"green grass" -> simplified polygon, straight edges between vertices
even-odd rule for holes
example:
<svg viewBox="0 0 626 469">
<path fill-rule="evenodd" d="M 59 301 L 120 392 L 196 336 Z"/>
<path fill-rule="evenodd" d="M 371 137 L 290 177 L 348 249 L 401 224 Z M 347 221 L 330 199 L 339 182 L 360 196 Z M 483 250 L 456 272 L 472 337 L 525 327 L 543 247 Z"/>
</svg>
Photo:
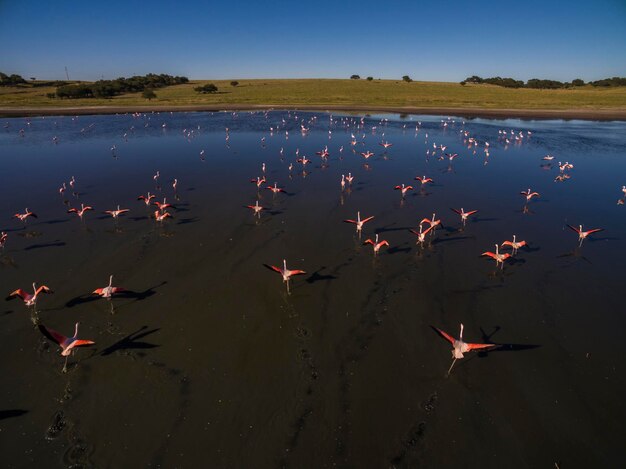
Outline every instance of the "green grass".
<svg viewBox="0 0 626 469">
<path fill-rule="evenodd" d="M 430 107 L 502 109 L 590 109 L 626 110 L 626 87 L 599 87 L 585 86 L 572 89 L 552 90 L 522 89 L 512 89 L 483 84 L 479 85 L 438 82 L 415 82 L 409 83 L 391 80 L 379 80 L 295 79 L 267 79 L 245 80 L 241 79 L 238 87 L 232 87 L 229 80 L 203 80 L 156 90 L 157 98 L 149 101 L 141 97 L 141 93 L 129 93 L 110 99 L 49 99 L 45 94 L 55 92 L 55 87 L 32 87 L 28 86 L 0 88 L 0 107 L 36 107 L 127 106 L 202 105 L 227 104 L 244 105 L 248 104 L 273 105 L 346 105 L 404 107 Z M 206 83 L 214 83 L 220 90 L 215 94 L 198 94 L 192 88 Z"/>
</svg>

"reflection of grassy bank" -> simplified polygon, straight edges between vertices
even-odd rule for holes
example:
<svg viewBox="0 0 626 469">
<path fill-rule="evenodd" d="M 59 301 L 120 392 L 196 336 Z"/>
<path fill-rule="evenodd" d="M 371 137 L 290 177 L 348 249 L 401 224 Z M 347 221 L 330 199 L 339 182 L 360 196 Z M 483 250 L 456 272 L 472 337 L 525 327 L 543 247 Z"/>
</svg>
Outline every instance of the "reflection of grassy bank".
<svg viewBox="0 0 626 469">
<path fill-rule="evenodd" d="M 109 99 L 51 99 L 46 95 L 55 91 L 56 87 L 12 87 L 0 88 L 0 107 L 62 107 L 107 106 L 119 107 L 134 106 L 200 105 L 228 104 L 243 105 L 337 105 L 419 107 L 479 108 L 492 109 L 603 109 L 626 110 L 626 87 L 615 87 L 605 88 L 588 86 L 571 89 L 546 90 L 532 89 L 512 89 L 489 85 L 462 85 L 455 83 L 433 82 L 417 82 L 407 83 L 400 80 L 387 80 L 291 79 L 259 79 L 255 80 L 239 80 L 239 86 L 230 86 L 230 80 L 206 81 L 197 81 L 156 90 L 157 98 L 150 101 L 141 97 L 141 93 L 129 93 Z M 220 90 L 214 94 L 202 94 L 195 92 L 192 88 L 207 83 L 214 83 Z"/>
</svg>

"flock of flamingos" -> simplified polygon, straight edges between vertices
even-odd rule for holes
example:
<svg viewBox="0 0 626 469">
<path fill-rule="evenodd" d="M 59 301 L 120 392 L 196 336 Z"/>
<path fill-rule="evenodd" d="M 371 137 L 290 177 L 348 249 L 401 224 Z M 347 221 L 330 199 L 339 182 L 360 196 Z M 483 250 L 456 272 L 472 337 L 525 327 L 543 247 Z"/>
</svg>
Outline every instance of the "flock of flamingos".
<svg viewBox="0 0 626 469">
<path fill-rule="evenodd" d="M 34 313 L 33 319 L 42 333 L 61 347 L 61 355 L 65 357 L 63 372 L 67 371 L 67 360 L 77 347 L 91 345 L 96 342 L 78 338 L 78 322 L 72 336 L 66 336 L 38 322 Z M 366 161 L 376 154 L 373 149 L 357 152 L 358 145 L 365 145 L 366 122 L 364 118 L 343 118 L 337 120 L 344 128 L 352 130 L 351 137 L 347 143 L 356 157 L 360 156 Z M 457 359 L 463 358 L 465 353 L 475 350 L 494 348 L 498 344 L 482 343 L 468 343 L 463 340 L 463 323 L 457 338 L 436 327 L 440 335 L 451 344 L 453 361 L 448 371 L 449 375 Z M 494 251 L 485 251 L 481 255 L 495 260 L 497 268 L 503 269 L 507 260 L 515 256 L 527 243 L 513 235 L 511 239 L 495 245 Z M 416 238 L 416 244 L 421 247 L 436 236 L 436 229 L 442 226 L 442 221 L 434 212 L 431 217 L 422 218 L 417 228 L 409 230 Z M 32 292 L 19 288 L 11 292 L 7 299 L 20 298 L 26 306 L 35 312 L 40 295 L 53 293 L 49 286 L 32 283 Z M 167 210 L 176 208 L 164 198 L 162 202 L 154 200 L 156 196 L 149 192 L 136 198 L 148 207 L 156 207 L 152 215 L 156 223 L 164 223 L 173 215 Z M 257 186 L 258 195 L 261 190 L 269 190 L 275 195 L 285 191 L 277 183 L 267 184 L 265 162 L 261 167 L 261 175 L 249 180 Z M 307 273 L 302 270 L 292 270 L 287 267 L 287 261 L 283 260 L 281 266 L 266 265 L 280 275 L 289 293 L 289 283 L 292 277 Z M 399 191 L 402 198 L 409 192 L 433 183 L 433 179 L 424 175 L 419 175 L 414 178 L 417 187 L 402 183 L 390 189 Z M 482 149 L 488 157 L 490 143 L 470 136 L 468 131 L 460 130 L 466 146 L 475 152 Z M 499 130 L 498 140 L 505 144 L 531 138 L 532 132 Z M 108 285 L 94 290 L 92 294 L 109 300 L 116 295 L 125 292 L 124 288 L 113 285 L 113 278 L 111 274 Z M 375 216 L 362 217 L 359 210 L 355 219 L 347 219 L 343 221 L 354 225 L 359 239 L 367 225 Z M 458 153 L 445 153 L 446 146 L 434 144 L 427 152 L 440 159 L 451 161 L 458 157 Z M 382 248 L 389 247 L 389 242 L 376 235 L 372 238 L 367 238 L 363 244 L 372 246 L 374 256 L 378 255 Z M 603 228 L 585 229 L 581 226 L 566 225 L 575 233 L 581 246 L 585 239 Z M 573 164 L 559 162 L 556 182 L 569 179 Z M 464 227 L 478 209 L 451 208 L 459 217 Z M 29 218 L 38 218 L 35 213 L 26 208 L 23 212 L 14 213 L 13 217 L 25 228 Z M 295 161 L 289 164 L 289 171 L 294 171 L 294 163 L 302 166 L 303 171 L 312 160 L 296 150 Z M 67 214 L 78 216 L 82 220 L 93 207 L 81 203 L 80 208 L 69 208 Z M 341 176 L 337 191 L 349 190 L 355 178 L 352 174 Z M 118 206 L 102 212 L 117 220 L 131 209 Z M 526 204 L 542 195 L 528 188 L 519 192 Z M 247 205 L 255 217 L 261 217 L 265 207 L 260 206 L 258 197 L 254 205 Z M 309 132 L 309 126 L 317 120 L 315 116 L 306 122 L 303 118 L 299 121 L 301 134 Z M 283 117 L 282 123 L 269 129 L 271 135 L 283 131 L 287 123 Z M 324 162 L 329 158 L 330 152 L 327 146 L 315 154 Z M 0 232 L 0 250 L 10 241 L 8 233 Z M 393 144 L 384 140 L 384 132 L 380 144 L 385 156 Z M 626 185 L 621 188 L 623 194 L 617 204 L 623 204 L 626 197 Z M 62 197 L 67 189 L 68 185 L 64 182 L 58 191 Z M 69 190 L 74 190 L 76 181 L 73 175 L 69 182 Z M 188 138 L 193 136 L 194 130 L 185 129 L 183 133 Z M 154 183 L 159 183 L 160 174 L 158 170 L 153 176 Z M 178 180 L 173 179 L 171 185 L 176 195 Z M 444 128 L 454 122 L 449 119 L 441 121 Z M 554 157 L 546 154 L 542 159 L 550 163 Z M 226 143 L 230 138 L 230 130 L 226 127 Z M 363 133 L 362 141 L 358 140 L 355 134 Z M 206 157 L 203 149 L 200 153 L 201 160 Z M 289 130 L 284 130 L 285 138 L 289 138 Z M 342 145 L 338 150 L 340 155 L 345 151 Z M 298 123 L 298 116 L 289 114 Z M 53 141 L 56 145 L 60 139 L 54 137 Z M 282 160 L 284 151 L 281 147 L 280 154 Z M 111 150 L 116 158 L 114 145 Z M 333 130 L 328 130 L 330 139 Z M 260 142 L 265 145 L 265 136 Z M 416 126 L 417 132 L 421 123 Z M 371 129 L 375 134 L 376 127 Z M 334 117 L 330 116 L 331 124 Z"/>
</svg>

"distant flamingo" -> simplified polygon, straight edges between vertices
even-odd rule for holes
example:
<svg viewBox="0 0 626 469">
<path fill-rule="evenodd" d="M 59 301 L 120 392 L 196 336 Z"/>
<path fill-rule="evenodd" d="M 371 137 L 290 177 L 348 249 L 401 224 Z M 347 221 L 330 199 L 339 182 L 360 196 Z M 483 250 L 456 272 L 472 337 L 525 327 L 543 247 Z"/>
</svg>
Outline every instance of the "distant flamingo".
<svg viewBox="0 0 626 469">
<path fill-rule="evenodd" d="M 346 181 L 345 179 L 345 175 L 342 174 L 340 183 L 342 191 L 343 190 L 345 189 Z"/>
<path fill-rule="evenodd" d="M 521 241 L 517 242 L 516 240 L 516 236 L 514 233 L 513 237 L 513 241 L 511 241 L 507 240 L 502 243 L 502 246 L 511 246 L 512 250 L 512 255 L 514 255 L 517 253 L 518 249 L 526 245 L 527 244 L 525 241 Z"/>
<path fill-rule="evenodd" d="M 305 156 L 301 157 L 303 158 L 299 158 L 295 161 L 299 163 L 300 163 L 304 166 L 312 161 Z"/>
<path fill-rule="evenodd" d="M 452 355 L 453 357 L 453 361 L 447 373 L 449 375 L 456 361 L 460 359 L 464 358 L 464 354 L 474 350 L 480 350 L 498 346 L 495 344 L 469 343 L 464 342 L 462 338 L 464 325 L 461 323 L 459 338 L 458 340 L 440 329 L 436 328 L 437 332 L 441 335 L 453 345 Z"/>
<path fill-rule="evenodd" d="M 0 235 L 0 248 L 4 248 L 4 246 L 8 237 L 8 234 L 4 232 L 1 232 Z"/>
<path fill-rule="evenodd" d="M 626 195 L 626 185 L 623 185 L 622 187 L 622 191 L 625 197 Z"/>
<path fill-rule="evenodd" d="M 260 212 L 265 208 L 259 205 L 259 201 L 257 200 L 255 205 L 246 205 L 245 207 L 250 209 L 253 210 L 254 214 L 260 218 Z"/>
<path fill-rule="evenodd" d="M 383 240 L 379 242 L 379 236 L 377 233 L 375 236 L 375 241 L 370 240 L 372 239 L 368 239 L 362 244 L 371 244 L 373 248 L 374 255 L 377 255 L 379 251 L 382 246 L 389 246 L 389 243 L 385 240 Z"/>
<path fill-rule="evenodd" d="M 167 218 L 172 216 L 169 212 L 165 212 L 161 213 L 160 212 L 159 210 L 155 210 L 154 215 L 155 220 L 158 222 L 162 222 Z"/>
<path fill-rule="evenodd" d="M 275 182 L 274 186 L 267 186 L 266 188 L 270 190 L 275 194 L 279 193 L 280 192 L 285 192 L 284 189 L 277 187 L 277 183 Z"/>
<path fill-rule="evenodd" d="M 66 184 L 64 181 L 62 185 L 59 189 L 59 194 L 63 195 L 63 194 L 66 190 L 67 189 Z"/>
<path fill-rule="evenodd" d="M 290 278 L 295 275 L 305 274 L 306 272 L 302 270 L 288 270 L 286 264 L 286 260 L 283 260 L 283 267 L 281 268 L 272 265 L 268 265 L 268 267 L 277 272 L 281 274 L 283 280 L 286 284 L 288 293 L 290 292 L 289 283 Z"/>
<path fill-rule="evenodd" d="M 41 285 L 38 289 L 34 281 L 32 285 L 33 289 L 33 293 L 31 294 L 22 289 L 18 289 L 9 294 L 7 299 L 11 299 L 16 297 L 20 297 L 23 301 L 26 306 L 36 306 L 37 299 L 39 294 L 42 293 L 50 294 L 53 293 L 51 289 L 45 285 Z"/>
<path fill-rule="evenodd" d="M 503 254 L 499 252 L 499 247 L 496 243 L 495 248 L 495 253 L 491 252 L 485 252 L 480 255 L 483 256 L 487 256 L 492 258 L 497 261 L 496 262 L 496 266 L 501 265 L 502 269 L 504 265 L 504 261 L 509 258 L 512 257 L 511 254 L 507 253 Z"/>
<path fill-rule="evenodd" d="M 117 205 L 117 209 L 115 210 L 109 210 L 102 212 L 109 215 L 110 215 L 115 219 L 116 219 L 121 215 L 131 210 L 129 209 L 120 209 L 120 205 Z"/>
<path fill-rule="evenodd" d="M 85 206 L 82 202 L 80 210 L 75 208 L 71 208 L 66 212 L 69 213 L 76 213 L 78 217 L 82 220 L 83 217 L 86 211 L 88 211 L 95 210 L 90 206 Z"/>
<path fill-rule="evenodd" d="M 166 199 L 165 196 L 162 203 L 157 201 L 152 204 L 155 205 L 156 205 L 159 210 L 163 211 L 168 208 L 175 208 L 173 205 L 166 202 Z"/>
<path fill-rule="evenodd" d="M 257 186 L 257 188 L 260 188 L 262 184 L 263 184 L 267 181 L 266 180 L 264 176 L 262 177 L 258 177 L 255 179 L 251 179 L 250 182 L 255 183 Z"/>
<path fill-rule="evenodd" d="M 538 197 L 541 195 L 537 192 L 531 192 L 531 189 L 529 188 L 528 187 L 527 191 L 521 191 L 520 194 L 526 197 L 526 201 L 528 202 L 534 197 Z"/>
<path fill-rule="evenodd" d="M 468 217 L 478 212 L 478 210 L 467 211 L 466 213 L 462 207 L 459 211 L 458 209 L 451 208 L 451 210 L 460 215 L 464 227 L 468 218 Z"/>
<path fill-rule="evenodd" d="M 74 176 L 72 176 L 70 181 L 69 182 L 70 187 L 73 189 L 75 185 L 75 183 L 76 181 Z"/>
<path fill-rule="evenodd" d="M 114 294 L 126 291 L 123 287 L 116 287 L 112 286 L 113 275 L 110 275 L 109 285 L 105 287 L 94 290 L 91 294 L 96 294 L 104 298 L 111 298 L 113 294 Z"/>
<path fill-rule="evenodd" d="M 416 244 L 420 244 L 423 245 L 425 241 L 427 234 L 434 228 L 431 226 L 425 230 L 423 230 L 423 225 L 424 224 L 420 223 L 419 228 L 419 232 L 415 230 L 411 229 L 409 231 L 417 236 L 417 239 Z"/>
<path fill-rule="evenodd" d="M 177 190 L 178 180 L 175 178 L 172 183 L 172 187 L 175 193 Z"/>
<path fill-rule="evenodd" d="M 155 195 L 154 195 L 149 192 L 148 192 L 146 196 L 142 195 L 138 196 L 137 199 L 138 200 L 143 200 L 146 206 L 149 206 L 151 202 L 152 199 L 155 198 Z"/>
<path fill-rule="evenodd" d="M 160 172 L 157 170 L 153 177 L 153 180 L 156 182 L 154 183 L 158 183 L 158 180 L 160 176 Z"/>
<path fill-rule="evenodd" d="M 552 161 L 554 158 L 554 156 L 548 155 L 545 156 L 541 159 L 547 161 Z"/>
<path fill-rule="evenodd" d="M 403 185 L 398 185 L 394 187 L 394 190 L 400 190 L 403 198 L 405 197 L 407 191 L 412 190 L 413 190 L 413 187 L 409 185 L 407 186 L 404 185 L 406 184 L 401 184 Z"/>
<path fill-rule="evenodd" d="M 79 323 L 75 323 L 75 334 L 71 337 L 67 337 L 54 330 L 43 325 L 39 325 L 40 331 L 49 339 L 57 343 L 62 348 L 61 355 L 66 357 L 64 366 L 62 371 L 65 373 L 67 370 L 67 362 L 69 355 L 71 355 L 75 347 L 96 344 L 92 340 L 77 339 Z"/>
<path fill-rule="evenodd" d="M 601 228 L 588 230 L 587 231 L 583 231 L 582 225 L 579 225 L 579 229 L 573 226 L 568 224 L 567 226 L 574 231 L 579 234 L 579 246 L 582 246 L 583 241 L 591 234 L 597 232 L 598 232 L 605 230 Z"/>
<path fill-rule="evenodd" d="M 354 179 L 355 178 L 351 175 L 350 171 L 347 177 L 346 175 L 346 178 L 345 178 L 349 185 L 352 185 L 352 183 Z"/>
<path fill-rule="evenodd" d="M 356 225 L 356 231 L 360 234 L 362 230 L 363 225 L 368 222 L 375 218 L 373 217 L 375 216 L 371 216 L 362 220 L 361 220 L 360 216 L 360 212 L 357 212 L 357 220 L 352 220 L 350 219 L 342 220 L 347 223 L 352 223 Z"/>
<path fill-rule="evenodd" d="M 360 155 L 364 157 L 366 160 L 375 155 L 373 152 L 369 151 L 365 152 L 361 152 Z"/>
<path fill-rule="evenodd" d="M 23 213 L 18 213 L 14 214 L 12 218 L 17 218 L 21 221 L 24 222 L 26 221 L 28 217 L 38 218 L 36 214 L 32 212 L 29 211 L 28 208 L 25 208 L 25 212 Z"/>
<path fill-rule="evenodd" d="M 425 176 L 417 176 L 413 179 L 420 181 L 422 185 L 423 186 L 428 183 L 433 183 L 433 179 L 431 178 L 429 178 L 424 175 Z"/>
<path fill-rule="evenodd" d="M 437 226 L 441 225 L 441 220 L 439 219 L 435 219 L 436 215 L 434 212 L 432 215 L 432 219 L 425 218 L 420 221 L 420 224 L 424 223 L 428 223 L 430 227 L 436 229 Z"/>
<path fill-rule="evenodd" d="M 382 146 L 386 149 L 392 146 L 393 146 L 393 144 L 388 142 L 383 141 L 378 144 Z"/>
</svg>

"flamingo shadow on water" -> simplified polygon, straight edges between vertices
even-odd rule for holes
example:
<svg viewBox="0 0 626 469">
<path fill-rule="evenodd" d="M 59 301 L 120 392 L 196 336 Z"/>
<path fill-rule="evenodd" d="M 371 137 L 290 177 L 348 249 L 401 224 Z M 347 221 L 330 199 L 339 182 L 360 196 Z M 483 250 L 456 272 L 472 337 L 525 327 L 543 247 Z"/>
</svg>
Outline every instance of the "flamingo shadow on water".
<svg viewBox="0 0 626 469">
<path fill-rule="evenodd" d="M 144 325 L 136 331 L 126 336 L 108 347 L 101 352 L 100 353 L 101 356 L 106 356 L 122 350 L 145 350 L 159 347 L 161 345 L 138 341 L 149 335 L 159 331 L 159 328 L 148 330 L 148 326 Z"/>
<path fill-rule="evenodd" d="M 11 409 L 7 410 L 0 410 L 0 421 L 10 418 L 18 417 L 28 413 L 28 410 L 18 409 Z"/>
<path fill-rule="evenodd" d="M 327 268 L 323 266 L 323 267 L 314 272 L 307 278 L 304 280 L 308 283 L 314 283 L 320 281 L 325 281 L 334 280 L 338 278 L 337 276 L 330 274 L 324 274 L 320 273 Z"/>
<path fill-rule="evenodd" d="M 52 247 L 61 247 L 66 246 L 66 243 L 61 241 L 55 241 L 57 242 L 53 242 L 41 244 L 35 244 L 24 248 L 24 251 L 29 251 L 29 250 L 45 248 Z"/>
<path fill-rule="evenodd" d="M 126 290 L 115 294 L 111 301 L 118 299 L 131 299 L 137 301 L 143 300 L 156 294 L 156 289 L 167 284 L 167 281 L 163 281 L 158 285 L 149 288 L 143 291 L 138 291 Z M 83 295 L 72 299 L 66 303 L 66 307 L 72 307 L 86 303 L 91 303 L 89 302 L 100 300 L 101 297 L 92 293 L 87 295 Z"/>
</svg>

